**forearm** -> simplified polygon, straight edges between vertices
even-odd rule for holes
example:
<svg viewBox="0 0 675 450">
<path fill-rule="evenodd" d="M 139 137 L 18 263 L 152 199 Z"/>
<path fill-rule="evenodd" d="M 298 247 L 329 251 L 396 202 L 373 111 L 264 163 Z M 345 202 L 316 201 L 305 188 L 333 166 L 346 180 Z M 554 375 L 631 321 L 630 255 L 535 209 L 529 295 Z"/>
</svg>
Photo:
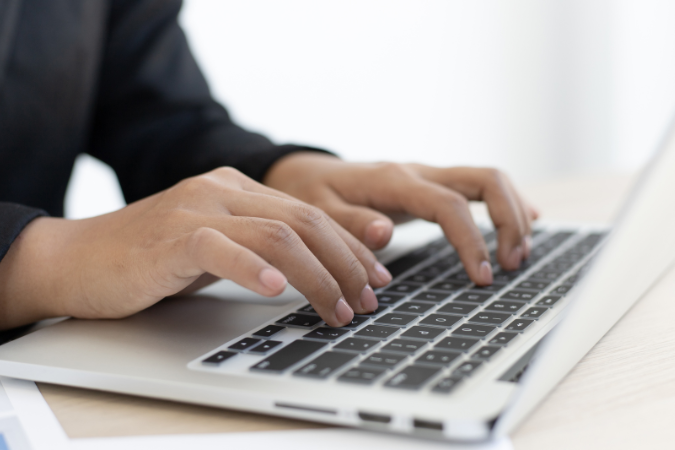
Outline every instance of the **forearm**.
<svg viewBox="0 0 675 450">
<path fill-rule="evenodd" d="M 68 296 L 68 290 L 73 286 L 62 279 L 66 262 L 61 257 L 61 249 L 64 245 L 62 229 L 66 224 L 64 219 L 40 217 L 30 222 L 13 242 L 4 258 L 0 262 L 0 330 L 6 330 L 47 318 L 61 316 L 66 314 L 62 305 L 62 299 Z"/>
</svg>

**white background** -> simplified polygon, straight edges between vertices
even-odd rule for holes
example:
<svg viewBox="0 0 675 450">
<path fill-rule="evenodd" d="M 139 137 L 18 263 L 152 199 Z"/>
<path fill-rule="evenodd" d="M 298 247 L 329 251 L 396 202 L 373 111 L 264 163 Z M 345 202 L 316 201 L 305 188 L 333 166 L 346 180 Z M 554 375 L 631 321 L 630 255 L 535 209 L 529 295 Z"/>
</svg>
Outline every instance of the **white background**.
<svg viewBox="0 0 675 450">
<path fill-rule="evenodd" d="M 566 0 L 542 1 L 526 0 L 469 2 L 458 0 L 187 0 L 181 18 L 195 54 L 217 98 L 226 104 L 236 121 L 279 142 L 294 142 L 328 148 L 351 160 L 415 161 L 438 165 L 488 165 L 502 168 L 522 183 L 572 174 L 635 169 L 649 158 L 675 111 L 675 3 L 670 0 Z M 67 197 L 66 210 L 68 217 L 83 217 L 120 208 L 124 203 L 111 171 L 86 156 L 78 161 Z"/>
</svg>

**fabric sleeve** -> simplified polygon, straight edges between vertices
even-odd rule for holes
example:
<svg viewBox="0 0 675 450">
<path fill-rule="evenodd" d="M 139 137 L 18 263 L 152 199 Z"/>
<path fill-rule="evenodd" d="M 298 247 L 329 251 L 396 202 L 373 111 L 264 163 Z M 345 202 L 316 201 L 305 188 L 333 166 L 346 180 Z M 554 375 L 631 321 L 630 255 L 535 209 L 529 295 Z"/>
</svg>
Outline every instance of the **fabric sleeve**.
<svg viewBox="0 0 675 450">
<path fill-rule="evenodd" d="M 181 4 L 179 0 L 157 0 L 119 1 L 111 2 L 107 34 L 88 152 L 112 166 L 117 174 L 127 201 L 131 202 L 164 189 L 187 177 L 197 175 L 221 166 L 232 166 L 259 182 L 278 158 L 297 151 L 324 151 L 315 148 L 298 145 L 276 145 L 264 136 L 244 130 L 233 122 L 225 108 L 213 100 L 206 82 L 190 51 L 186 38 L 177 20 Z"/>
<path fill-rule="evenodd" d="M 38 217 L 48 215 L 45 211 L 38 209 L 32 208 L 17 204 L 4 202 L 0 202 L 0 263 L 8 251 L 11 245 L 17 237 L 29 222 Z"/>
</svg>

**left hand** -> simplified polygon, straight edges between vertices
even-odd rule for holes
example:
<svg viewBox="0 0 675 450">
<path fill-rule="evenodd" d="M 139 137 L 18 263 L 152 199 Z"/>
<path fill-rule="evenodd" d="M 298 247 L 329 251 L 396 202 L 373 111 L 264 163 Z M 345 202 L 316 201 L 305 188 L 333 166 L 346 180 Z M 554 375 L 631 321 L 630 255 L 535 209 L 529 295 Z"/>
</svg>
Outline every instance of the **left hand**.
<svg viewBox="0 0 675 450">
<path fill-rule="evenodd" d="M 318 153 L 300 152 L 286 156 L 272 166 L 263 181 L 267 185 L 320 208 L 370 248 L 377 249 L 384 247 L 392 237 L 394 220 L 412 216 L 438 223 L 451 244 L 455 247 L 471 280 L 478 285 L 492 284 L 493 279 L 488 250 L 479 230 L 473 221 L 468 205 L 468 201 L 484 201 L 498 233 L 497 261 L 506 270 L 515 270 L 529 254 L 531 243 L 531 222 L 538 217 L 537 211 L 522 199 L 506 176 L 496 169 L 463 167 L 439 168 L 416 164 L 376 163 L 348 163 L 332 156 Z"/>
</svg>

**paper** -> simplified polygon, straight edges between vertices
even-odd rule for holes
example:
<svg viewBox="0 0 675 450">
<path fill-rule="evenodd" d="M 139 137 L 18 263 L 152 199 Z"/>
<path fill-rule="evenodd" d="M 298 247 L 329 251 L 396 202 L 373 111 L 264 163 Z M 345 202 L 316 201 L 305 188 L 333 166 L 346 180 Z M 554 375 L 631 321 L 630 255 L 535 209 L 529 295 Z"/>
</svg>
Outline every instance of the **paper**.
<svg viewBox="0 0 675 450">
<path fill-rule="evenodd" d="M 513 450 L 512 444 L 506 438 L 498 441 L 480 445 L 460 445 L 379 434 L 350 429 L 306 430 L 263 432 L 153 436 L 136 437 L 69 439 L 34 383 L 29 381 L 0 377 L 0 437 L 0 450 L 59 450 L 64 449 L 87 450 L 147 450 L 151 449 L 172 450 L 198 449 L 202 450 L 233 449 L 316 450 L 317 446 L 324 450 L 351 450 L 381 448 L 389 450 L 400 450 L 413 448 L 419 450 Z"/>
</svg>

